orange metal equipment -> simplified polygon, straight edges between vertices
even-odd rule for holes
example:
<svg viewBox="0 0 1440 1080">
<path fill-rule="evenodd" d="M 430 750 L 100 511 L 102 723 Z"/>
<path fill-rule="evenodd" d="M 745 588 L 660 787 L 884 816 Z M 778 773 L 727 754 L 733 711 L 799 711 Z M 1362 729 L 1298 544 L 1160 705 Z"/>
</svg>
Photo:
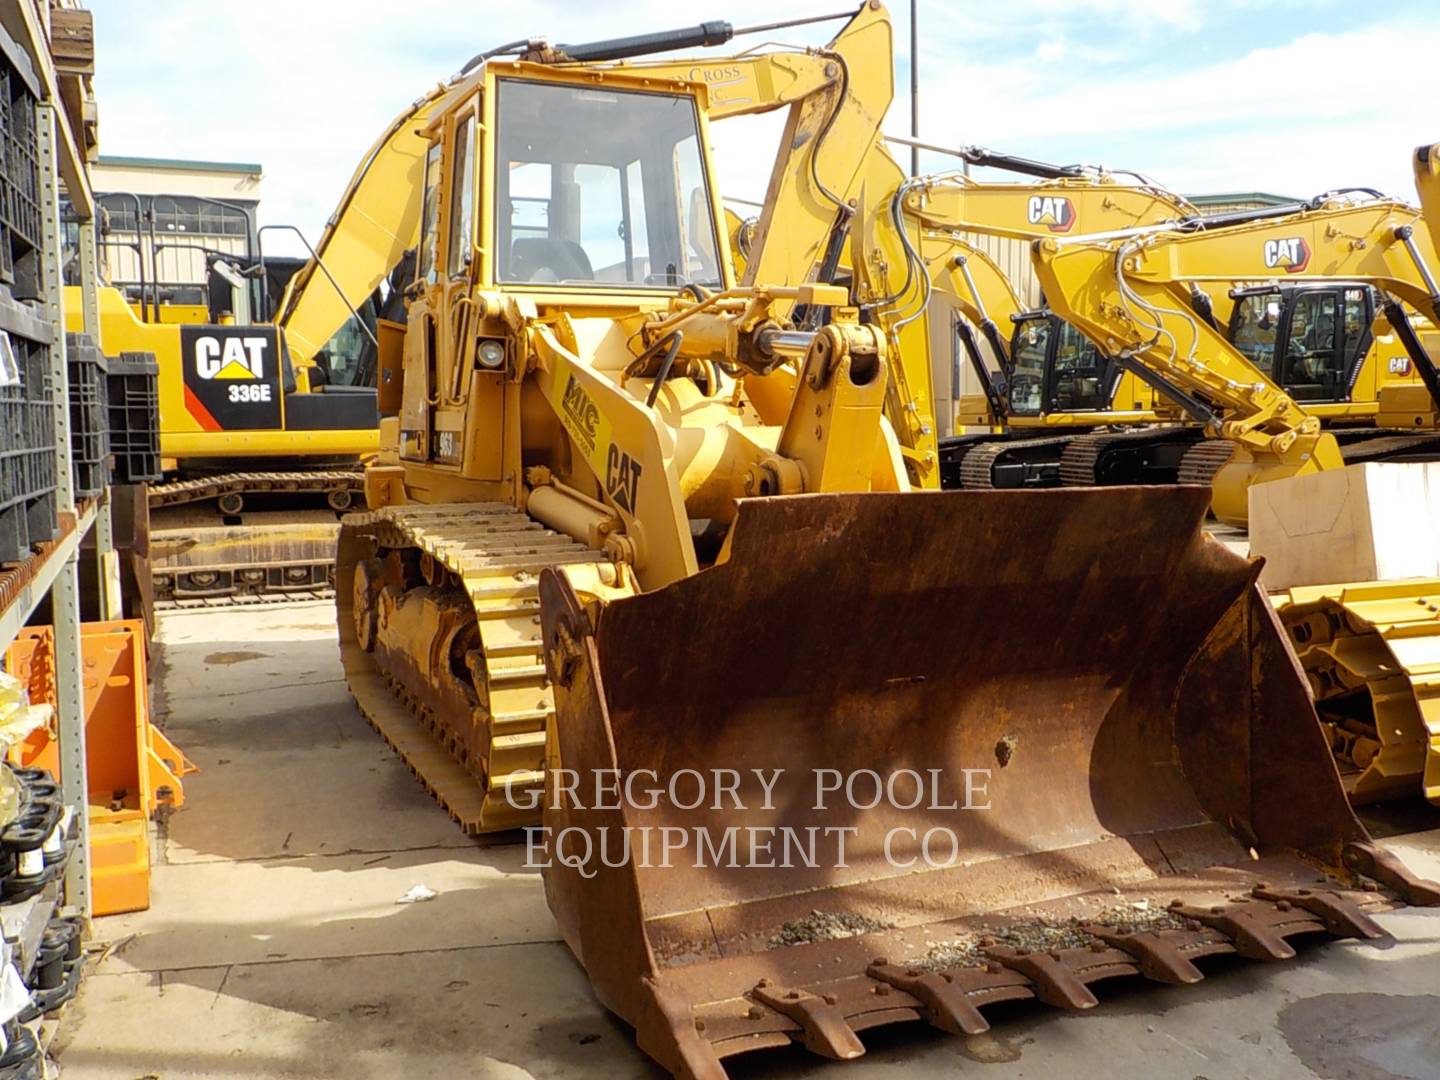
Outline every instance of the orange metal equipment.
<svg viewBox="0 0 1440 1080">
<path fill-rule="evenodd" d="M 99 915 L 146 909 L 149 905 L 149 843 L 147 823 L 160 808 L 177 809 L 185 801 L 181 778 L 196 767 L 149 721 L 145 624 L 140 620 L 82 623 L 83 686 L 85 706 L 93 913 Z M 27 684 L 32 702 L 56 702 L 53 637 L 50 627 L 33 627 L 22 631 L 7 653 L 7 669 Z M 10 752 L 14 763 L 47 768 L 58 776 L 62 770 L 58 742 L 52 728 L 37 729 Z"/>
</svg>

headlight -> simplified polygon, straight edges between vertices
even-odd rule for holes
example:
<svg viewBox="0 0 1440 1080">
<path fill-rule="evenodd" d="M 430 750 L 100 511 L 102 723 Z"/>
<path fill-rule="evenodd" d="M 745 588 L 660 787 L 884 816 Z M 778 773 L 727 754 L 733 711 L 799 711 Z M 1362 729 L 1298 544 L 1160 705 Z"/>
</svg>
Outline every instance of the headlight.
<svg viewBox="0 0 1440 1080">
<path fill-rule="evenodd" d="M 479 343 L 478 352 L 478 358 L 481 365 L 487 368 L 494 369 L 502 367 L 505 359 L 505 350 L 503 342 L 496 340 L 485 340 Z"/>
</svg>

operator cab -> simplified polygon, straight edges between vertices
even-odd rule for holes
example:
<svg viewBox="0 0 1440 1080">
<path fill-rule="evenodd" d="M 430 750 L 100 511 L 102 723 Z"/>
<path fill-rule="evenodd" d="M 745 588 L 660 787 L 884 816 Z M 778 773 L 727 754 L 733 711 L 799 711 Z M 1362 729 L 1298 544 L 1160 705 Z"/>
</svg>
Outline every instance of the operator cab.
<svg viewBox="0 0 1440 1080">
<path fill-rule="evenodd" d="M 558 64 L 488 60 L 469 82 L 459 85 L 430 121 L 416 268 L 405 292 L 409 300 L 404 348 L 419 355 L 383 362 L 399 372 L 403 362 L 414 374 L 398 381 L 400 457 L 459 471 L 467 480 L 515 486 L 519 479 L 503 467 L 501 449 L 512 418 L 505 403 L 513 385 L 513 329 L 477 292 L 502 291 L 522 305 L 560 306 L 579 323 L 579 309 L 654 308 L 682 289 L 717 290 L 729 287 L 733 274 L 716 225 L 719 208 L 708 166 L 704 117 L 697 93 L 627 71 L 578 73 Z M 486 439 L 466 434 L 485 424 Z"/>
<path fill-rule="evenodd" d="M 493 174 L 475 184 L 481 152 L 478 107 L 457 121 L 446 148 L 438 137 L 428 157 L 419 278 L 429 284 L 465 277 L 489 222 L 476 222 L 476 187 L 493 192 L 494 263 L 487 276 L 497 285 L 597 289 L 657 289 L 671 292 L 686 285 L 724 287 L 711 189 L 700 144 L 700 121 L 694 96 L 563 81 L 542 81 L 501 74 L 494 78 Z M 442 157 L 452 177 L 442 185 Z M 442 216 L 441 197 L 450 203 Z"/>
<path fill-rule="evenodd" d="M 1010 375 L 1009 396 L 1011 412 L 1016 415 L 1037 415 L 1106 410 L 1110 408 L 1122 370 L 1074 326 L 1046 309 L 1015 314 L 1010 349 Z"/>
<path fill-rule="evenodd" d="M 1354 383 L 1372 341 L 1377 302 L 1374 288 L 1358 284 L 1274 284 L 1231 290 L 1235 302 L 1228 334 L 1233 345 L 1298 402 L 1344 402 L 1350 399 Z"/>
<path fill-rule="evenodd" d="M 715 226 L 699 148 L 695 102 L 689 97 L 502 79 L 498 81 L 497 200 L 499 231 L 498 281 L 509 283 L 548 283 L 678 288 L 686 284 L 719 285 Z"/>
</svg>

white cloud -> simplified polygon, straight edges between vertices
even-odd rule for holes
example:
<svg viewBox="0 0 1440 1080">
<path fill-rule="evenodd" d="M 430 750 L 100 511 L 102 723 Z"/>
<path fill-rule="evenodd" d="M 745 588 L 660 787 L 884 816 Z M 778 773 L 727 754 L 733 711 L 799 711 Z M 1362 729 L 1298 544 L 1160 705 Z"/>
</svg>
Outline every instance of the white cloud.
<svg viewBox="0 0 1440 1080">
<path fill-rule="evenodd" d="M 1155 70 L 1157 36 L 1201 49 L 1210 23 L 1250 9 L 1239 0 L 969 0 L 964 5 L 922 0 L 922 134 L 937 143 L 981 143 L 1050 160 L 1081 160 L 1137 168 L 1184 190 L 1272 188 L 1299 194 L 1348 183 L 1381 187 L 1409 197 L 1407 150 L 1440 134 L 1432 115 L 1433 77 L 1426 65 L 1401 59 L 1383 69 L 1383 92 L 1373 89 L 1375 57 L 1433 56 L 1440 52 L 1440 31 L 1419 19 L 1348 34 L 1311 34 L 1278 46 L 1182 71 L 1191 54 L 1180 48 L 1175 71 Z M 396 112 L 483 47 L 532 35 L 573 42 L 664 28 L 720 16 L 739 26 L 779 18 L 772 0 L 709 0 L 697 8 L 660 0 L 583 7 L 559 0 L 506 5 L 459 0 L 430 0 L 423 19 L 410 19 L 389 0 L 252 0 L 246 4 L 147 0 L 143 19 L 132 0 L 93 0 L 97 26 L 97 89 L 102 147 L 109 154 L 258 161 L 266 168 L 261 220 L 297 224 L 315 238 L 362 154 Z M 778 115 L 715 125 L 722 191 L 747 198 L 762 197 L 782 119 Z M 898 96 L 890 129 L 908 130 L 904 93 L 907 3 L 895 2 Z M 823 42 L 837 23 L 772 34 L 791 42 Z M 1281 22 L 1301 29 L 1314 18 L 1293 18 Z M 925 162 L 936 170 L 953 164 L 937 156 Z"/>
<path fill-rule="evenodd" d="M 1067 47 L 1064 39 L 1052 39 L 1042 41 L 1035 49 L 1034 56 L 1037 61 L 1044 63 L 1051 63 L 1059 60 L 1066 55 Z"/>
<path fill-rule="evenodd" d="M 1095 72 L 1082 80 L 1058 67 L 1040 69 L 1027 60 L 963 62 L 926 88 L 942 99 L 966 102 L 956 120 L 938 118 L 926 128 L 934 141 L 986 143 L 1043 156 L 1047 144 L 1065 148 L 1050 159 L 1077 160 L 1139 169 L 1184 191 L 1276 189 L 1301 196 L 1344 185 L 1373 186 L 1403 198 L 1413 198 L 1408 159 L 1411 147 L 1440 136 L 1440 121 L 1434 117 L 1434 73 L 1424 64 L 1397 63 L 1385 69 L 1385 93 L 1367 92 L 1358 75 L 1364 56 L 1433 55 L 1440 49 L 1440 27 L 1406 23 L 1341 34 L 1308 33 L 1282 46 L 1254 49 L 1241 57 L 1159 76 L 1148 70 Z"/>
</svg>

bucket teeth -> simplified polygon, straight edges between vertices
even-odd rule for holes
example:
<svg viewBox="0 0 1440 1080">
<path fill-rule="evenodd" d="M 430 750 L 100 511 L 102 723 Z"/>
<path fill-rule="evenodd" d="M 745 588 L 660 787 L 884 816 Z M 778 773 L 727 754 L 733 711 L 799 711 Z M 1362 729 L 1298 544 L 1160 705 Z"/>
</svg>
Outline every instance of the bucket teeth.
<svg viewBox="0 0 1440 1080">
<path fill-rule="evenodd" d="M 926 1020 L 938 1029 L 957 1035 L 977 1035 L 988 1031 L 990 1026 L 962 984 L 949 975 L 877 963 L 869 967 L 867 975 L 885 987 L 901 990 L 921 1004 Z"/>
<path fill-rule="evenodd" d="M 1389 936 L 1378 923 L 1353 902 L 1331 890 L 1291 889 L 1278 889 L 1258 886 L 1251 892 L 1254 897 L 1276 903 L 1278 908 L 1290 904 L 1322 919 L 1328 933 L 1337 938 L 1353 938 L 1365 940 L 1385 939 Z"/>
<path fill-rule="evenodd" d="M 1081 1010 L 1095 1007 L 1100 1002 L 1058 953 L 1043 953 L 997 946 L 985 950 L 987 956 L 1003 966 L 1023 975 L 1034 984 L 1036 998 L 1054 1007 L 1069 1010 Z"/>
<path fill-rule="evenodd" d="M 864 1053 L 856 1033 L 886 1023 L 916 1019 L 955 1036 L 980 1035 L 991 1028 L 982 1008 L 1004 1001 L 1035 1000 L 1066 1011 L 1090 1009 L 1099 1003 L 1090 985 L 1112 978 L 1140 976 L 1169 985 L 1194 984 L 1205 978 L 1195 961 L 1210 955 L 1236 954 L 1265 961 L 1294 956 L 1286 937 L 1324 932 L 1332 937 L 1370 939 L 1387 935 L 1362 907 L 1368 894 L 1348 893 L 1329 879 L 1317 887 L 1255 885 L 1247 894 L 1217 904 L 1172 906 L 1169 911 L 1192 922 L 1190 927 L 1127 931 L 1097 923 L 1079 924 L 1078 931 L 1094 939 L 1090 946 L 1038 951 L 990 945 L 982 950 L 987 961 L 946 968 L 912 966 L 877 957 L 861 973 L 813 984 L 762 980 L 739 997 L 685 1007 L 675 999 L 683 992 L 662 974 L 657 981 L 671 1000 L 670 1021 L 709 1043 L 715 1060 L 764 1047 L 798 1043 L 820 1056 L 840 1060 Z M 1374 896 L 1372 906 L 1386 906 L 1389 902 Z"/>
<path fill-rule="evenodd" d="M 1111 928 L 1088 924 L 1083 929 L 1098 939 L 1129 956 L 1141 975 L 1152 981 L 1180 985 L 1201 982 L 1204 976 L 1191 957 L 1186 955 L 1184 948 L 1174 937 L 1163 936 L 1155 931 L 1119 932 Z M 1214 952 L 1233 952 L 1233 947 L 1217 937 Z"/>
<path fill-rule="evenodd" d="M 755 999 L 792 1020 L 800 1026 L 802 1043 L 815 1054 L 836 1060 L 848 1060 L 862 1056 L 866 1050 L 838 1007 L 838 997 L 833 994 L 818 995 L 805 990 L 767 985 L 763 980 L 750 992 Z"/>
<path fill-rule="evenodd" d="M 1308 923 L 1299 930 L 1323 929 L 1323 924 L 1312 919 L 1306 913 L 1294 913 L 1287 904 L 1285 908 L 1261 902 L 1202 907 L 1189 905 L 1171 906 L 1175 914 L 1219 930 L 1231 939 L 1237 952 L 1247 959 L 1266 961 L 1292 959 L 1296 954 L 1294 948 L 1285 940 L 1286 930 L 1274 916 L 1287 916 L 1290 923 Z"/>
<path fill-rule="evenodd" d="M 1440 906 L 1440 885 L 1416 875 L 1396 856 L 1372 843 L 1357 842 L 1347 845 L 1343 857 L 1347 867 L 1374 880 L 1398 893 L 1407 903 L 1417 906 Z"/>
</svg>

